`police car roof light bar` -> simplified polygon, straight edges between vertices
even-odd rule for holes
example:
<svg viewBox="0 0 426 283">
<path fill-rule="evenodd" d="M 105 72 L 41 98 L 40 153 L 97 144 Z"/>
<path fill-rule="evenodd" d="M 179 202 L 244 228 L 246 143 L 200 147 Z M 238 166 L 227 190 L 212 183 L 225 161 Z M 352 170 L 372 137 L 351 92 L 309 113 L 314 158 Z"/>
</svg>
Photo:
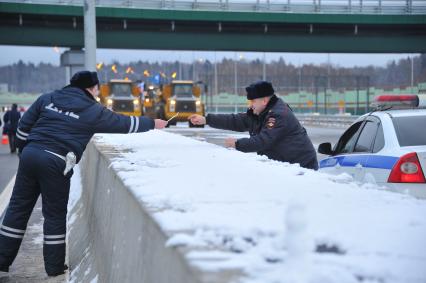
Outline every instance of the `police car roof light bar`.
<svg viewBox="0 0 426 283">
<path fill-rule="evenodd" d="M 376 96 L 374 100 L 370 105 L 377 108 L 375 109 L 381 111 L 391 109 L 389 108 L 396 109 L 418 108 L 420 103 L 419 97 L 416 95 L 407 94 L 407 95 L 403 94 L 405 95 L 382 95 Z"/>
<path fill-rule="evenodd" d="M 425 177 L 422 170 L 417 154 L 415 152 L 411 152 L 400 157 L 399 159 L 393 167 L 388 179 L 388 183 L 426 183 Z"/>
</svg>

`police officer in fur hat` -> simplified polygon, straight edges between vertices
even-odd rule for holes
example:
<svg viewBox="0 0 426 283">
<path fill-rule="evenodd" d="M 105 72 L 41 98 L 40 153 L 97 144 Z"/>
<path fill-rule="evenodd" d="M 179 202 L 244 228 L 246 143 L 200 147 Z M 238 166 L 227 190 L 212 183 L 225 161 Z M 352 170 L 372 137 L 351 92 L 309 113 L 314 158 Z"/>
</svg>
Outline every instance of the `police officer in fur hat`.
<svg viewBox="0 0 426 283">
<path fill-rule="evenodd" d="M 67 206 L 73 166 L 78 163 L 89 141 L 95 133 L 131 133 L 144 132 L 154 129 L 162 129 L 167 125 L 167 121 L 135 116 L 127 116 L 112 112 L 97 102 L 95 98 L 99 93 L 99 80 L 96 72 L 83 71 L 75 74 L 72 78 L 69 85 L 62 89 L 41 95 L 32 105 L 20 120 L 16 135 L 21 154 L 16 180 L 11 198 L 0 229 L 0 271 L 7 272 L 17 254 L 24 235 L 29 217 L 40 194 L 42 195 L 42 210 L 44 218 L 44 241 L 43 252 L 46 272 L 50 276 L 62 275 L 67 267 L 65 263 L 65 246 Z"/>
<path fill-rule="evenodd" d="M 243 138 L 239 139 L 229 138 L 225 140 L 225 146 L 234 148 L 243 152 L 256 152 L 260 155 L 265 155 L 269 158 L 275 160 L 292 163 L 297 163 L 306 168 L 317 170 L 318 164 L 315 150 L 308 136 L 306 131 L 301 125 L 293 113 L 290 107 L 281 99 L 276 96 L 271 83 L 266 81 L 259 81 L 246 87 L 247 98 L 250 102 L 251 106 L 246 113 L 232 114 L 209 114 L 205 117 L 198 115 L 193 115 L 188 118 L 194 125 L 202 125 L 206 124 L 212 127 L 222 129 L 243 132 L 248 131 L 251 138 Z"/>
</svg>

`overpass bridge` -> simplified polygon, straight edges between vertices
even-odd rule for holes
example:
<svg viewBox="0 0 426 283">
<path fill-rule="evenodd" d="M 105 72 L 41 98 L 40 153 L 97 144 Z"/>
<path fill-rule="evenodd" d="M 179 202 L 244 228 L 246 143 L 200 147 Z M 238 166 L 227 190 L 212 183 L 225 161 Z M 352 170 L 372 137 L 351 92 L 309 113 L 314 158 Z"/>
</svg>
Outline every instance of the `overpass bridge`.
<svg viewBox="0 0 426 283">
<path fill-rule="evenodd" d="M 144 49 L 183 50 L 208 50 L 227 51 L 231 50 L 277 52 L 396 53 L 415 53 L 426 52 L 426 1 L 422 0 L 295 0 L 271 1 L 193 0 L 124 0 L 120 1 L 104 0 L 96 0 L 97 48 Z M 83 11 L 83 0 L 53 0 L 11 1 L 0 0 L 0 45 L 51 46 L 68 47 L 80 49 L 84 46 Z"/>
</svg>

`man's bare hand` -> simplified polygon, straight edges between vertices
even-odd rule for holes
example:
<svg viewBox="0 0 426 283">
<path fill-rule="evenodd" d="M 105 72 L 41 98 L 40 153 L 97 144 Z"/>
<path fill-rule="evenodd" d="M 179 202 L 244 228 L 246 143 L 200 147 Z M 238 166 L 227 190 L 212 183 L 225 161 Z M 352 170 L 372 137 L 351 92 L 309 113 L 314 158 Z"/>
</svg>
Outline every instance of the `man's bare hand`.
<svg viewBox="0 0 426 283">
<path fill-rule="evenodd" d="M 192 124 L 197 125 L 205 125 L 206 123 L 206 118 L 203 116 L 196 114 L 191 115 L 188 119 Z"/>
<path fill-rule="evenodd" d="M 155 129 L 162 129 L 166 127 L 168 123 L 167 121 L 159 119 L 156 119 L 154 120 L 155 124 Z"/>
<path fill-rule="evenodd" d="M 225 141 L 225 147 L 230 148 L 235 148 L 236 146 L 236 139 L 234 138 L 226 138 Z"/>
</svg>

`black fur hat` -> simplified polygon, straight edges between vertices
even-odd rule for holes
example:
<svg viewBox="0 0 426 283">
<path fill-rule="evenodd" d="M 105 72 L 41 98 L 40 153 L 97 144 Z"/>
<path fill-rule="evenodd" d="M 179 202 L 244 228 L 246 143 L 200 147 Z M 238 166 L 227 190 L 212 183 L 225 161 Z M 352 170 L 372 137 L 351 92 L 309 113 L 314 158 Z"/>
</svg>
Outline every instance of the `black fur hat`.
<svg viewBox="0 0 426 283">
<path fill-rule="evenodd" d="M 74 74 L 70 81 L 70 85 L 76 87 L 83 89 L 90 88 L 94 86 L 99 84 L 99 82 L 98 77 L 96 72 L 85 71 L 81 71 Z"/>
<path fill-rule="evenodd" d="M 266 81 L 259 81 L 257 82 L 252 84 L 247 87 L 246 86 L 247 98 L 249 100 L 253 100 L 253 99 L 265 97 L 270 96 L 274 94 L 274 90 L 271 83 Z"/>
</svg>

